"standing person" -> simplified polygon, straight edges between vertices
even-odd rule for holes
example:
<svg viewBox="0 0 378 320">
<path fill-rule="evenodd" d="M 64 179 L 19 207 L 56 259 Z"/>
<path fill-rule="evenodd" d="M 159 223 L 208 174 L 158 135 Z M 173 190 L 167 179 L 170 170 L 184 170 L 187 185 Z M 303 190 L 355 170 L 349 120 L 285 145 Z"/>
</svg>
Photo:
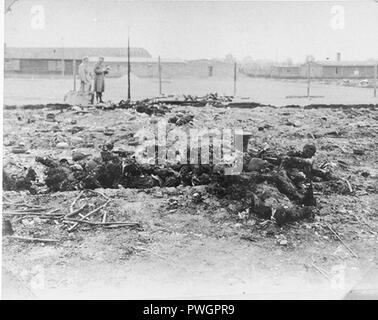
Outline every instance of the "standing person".
<svg viewBox="0 0 378 320">
<path fill-rule="evenodd" d="M 78 73 L 79 73 L 80 83 L 80 91 L 85 92 L 90 92 L 91 90 L 92 75 L 91 71 L 89 67 L 89 58 L 85 56 L 82 60 L 82 62 L 79 66 Z"/>
<path fill-rule="evenodd" d="M 108 66 L 107 68 L 104 64 L 104 59 L 103 57 L 99 57 L 99 59 L 94 68 L 94 75 L 95 73 L 94 82 L 94 90 L 96 94 L 96 101 L 102 103 L 103 103 L 102 96 L 103 91 L 104 93 L 105 85 L 105 76 L 109 71 Z"/>
</svg>

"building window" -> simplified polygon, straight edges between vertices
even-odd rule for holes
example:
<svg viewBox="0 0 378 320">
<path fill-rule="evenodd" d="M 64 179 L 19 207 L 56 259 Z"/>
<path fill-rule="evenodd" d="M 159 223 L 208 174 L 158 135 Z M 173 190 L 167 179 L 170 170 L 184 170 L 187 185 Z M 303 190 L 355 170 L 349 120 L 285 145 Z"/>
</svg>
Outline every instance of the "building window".
<svg viewBox="0 0 378 320">
<path fill-rule="evenodd" d="M 208 69 L 208 76 L 211 77 L 213 76 L 213 66 L 209 66 Z"/>
<path fill-rule="evenodd" d="M 7 71 L 20 71 L 20 60 L 16 60 L 10 59 L 4 61 L 4 70 Z"/>
<path fill-rule="evenodd" d="M 48 71 L 54 72 L 55 71 L 62 71 L 62 61 L 60 60 L 49 60 L 48 63 Z"/>
<path fill-rule="evenodd" d="M 336 66 L 335 73 L 338 74 L 338 68 Z"/>
</svg>

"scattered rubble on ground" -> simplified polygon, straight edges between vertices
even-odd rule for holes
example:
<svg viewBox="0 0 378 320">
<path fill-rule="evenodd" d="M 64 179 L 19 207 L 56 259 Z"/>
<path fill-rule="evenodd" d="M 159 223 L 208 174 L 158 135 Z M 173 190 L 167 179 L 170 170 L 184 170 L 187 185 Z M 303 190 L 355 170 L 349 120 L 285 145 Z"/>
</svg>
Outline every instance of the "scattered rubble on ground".
<svg viewBox="0 0 378 320">
<path fill-rule="evenodd" d="M 221 107 L 225 107 L 232 102 L 233 98 L 232 96 L 220 96 L 216 93 L 211 93 L 201 97 L 188 95 L 178 96 L 158 97 L 135 101 L 122 100 L 117 104 L 111 103 L 111 102 L 95 105 L 99 108 L 106 110 L 113 110 L 118 108 L 123 109 L 133 109 L 140 113 L 145 113 L 149 115 L 158 115 L 162 116 L 171 111 L 169 106 L 183 106 L 202 107 L 206 106 Z"/>
<path fill-rule="evenodd" d="M 187 114 L 177 113 L 177 114 L 173 116 L 168 119 L 168 122 L 171 123 L 175 124 L 176 126 L 180 126 L 192 123 L 194 117 L 195 116 L 191 114 Z"/>
<path fill-rule="evenodd" d="M 158 98 L 168 104 L 175 105 L 199 107 L 206 107 L 204 106 L 213 107 L 224 107 L 233 101 L 233 96 L 222 96 L 215 93 L 210 93 L 201 97 L 197 96 L 187 95 Z"/>
<path fill-rule="evenodd" d="M 144 113 L 150 116 L 155 115 L 164 116 L 165 114 L 170 112 L 170 108 L 164 103 L 160 102 L 158 99 L 146 99 L 134 102 L 121 100 L 118 104 L 118 105 L 113 104 L 112 106 L 115 108 L 126 109 L 133 109 L 139 113 Z"/>
<path fill-rule="evenodd" d="M 201 192 L 194 192 L 191 196 L 191 207 L 202 206 L 210 196 L 237 205 L 236 214 L 243 221 L 249 221 L 253 217 L 274 223 L 278 226 L 304 219 L 311 219 L 322 207 L 322 198 L 337 195 L 353 196 L 362 192 L 377 192 L 377 188 L 369 182 L 376 179 L 377 174 L 372 168 L 370 160 L 376 148 L 377 127 L 374 123 L 375 111 L 371 108 L 354 108 L 307 109 L 307 116 L 292 108 L 255 108 L 253 113 L 246 109 L 224 109 L 212 108 L 222 103 L 229 103 L 228 99 L 210 95 L 205 98 L 187 96 L 173 104 L 168 98 L 151 99 L 130 103 L 122 100 L 118 105 L 106 104 L 110 107 L 88 108 L 83 107 L 28 110 L 10 110 L 5 121 L 19 126 L 20 131 L 5 130 L 4 140 L 6 161 L 3 170 L 3 189 L 18 192 L 25 190 L 31 194 L 49 194 L 53 192 L 82 191 L 88 195 L 94 190 L 101 188 L 123 189 L 128 188 L 146 190 L 160 188 L 167 190 L 171 188 L 205 186 Z M 244 130 L 252 131 L 245 146 L 243 158 L 243 172 L 237 175 L 225 175 L 224 171 L 229 164 L 205 164 L 191 165 L 178 161 L 162 165 L 141 163 L 136 156 L 138 152 L 143 152 L 144 143 L 136 133 L 139 129 L 147 128 L 163 118 L 171 131 L 177 125 L 185 129 L 202 126 L 210 129 L 241 126 Z M 53 219 L 66 227 L 74 222 L 66 219 L 79 219 L 102 205 L 96 203 L 69 217 L 63 211 Z M 92 219 L 75 222 L 90 227 L 97 227 L 102 223 L 101 216 L 93 215 Z M 165 210 L 176 210 L 181 207 L 180 200 L 172 198 L 166 205 Z M 369 161 L 367 167 L 356 170 L 353 166 L 361 161 Z M 287 246 L 286 239 L 279 239 L 279 245 Z M 86 204 L 80 198 L 78 210 Z M 105 207 L 98 211 L 103 215 L 107 211 Z M 350 121 L 356 117 L 360 118 L 358 122 Z M 196 108 L 201 104 L 207 107 Z"/>
</svg>

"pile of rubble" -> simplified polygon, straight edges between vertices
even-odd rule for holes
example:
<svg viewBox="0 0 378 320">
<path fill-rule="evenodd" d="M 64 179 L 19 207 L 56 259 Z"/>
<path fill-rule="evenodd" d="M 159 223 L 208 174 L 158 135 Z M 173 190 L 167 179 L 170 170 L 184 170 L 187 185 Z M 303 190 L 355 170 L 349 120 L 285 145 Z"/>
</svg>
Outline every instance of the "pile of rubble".
<svg viewBox="0 0 378 320">
<path fill-rule="evenodd" d="M 188 124 L 191 124 L 194 118 L 194 115 L 190 114 L 177 113 L 177 114 L 173 116 L 168 119 L 168 123 L 172 123 L 176 125 L 176 126 L 180 126 Z"/>
<path fill-rule="evenodd" d="M 110 102 L 96 105 L 96 107 L 106 110 L 113 110 L 118 108 L 123 109 L 134 109 L 140 113 L 145 113 L 149 115 L 155 115 L 162 116 L 171 111 L 170 106 L 188 106 L 201 107 L 208 106 L 225 107 L 232 101 L 233 97 L 229 96 L 221 96 L 216 93 L 211 93 L 201 97 L 188 95 L 149 98 L 137 101 L 121 100 L 118 104 Z"/>
<path fill-rule="evenodd" d="M 139 113 L 144 113 L 150 115 L 155 115 L 162 116 L 171 111 L 169 107 L 164 103 L 161 102 L 156 99 L 143 99 L 145 100 L 135 101 L 136 102 L 121 100 L 117 105 L 113 104 L 114 108 L 129 109 L 134 109 Z"/>
<path fill-rule="evenodd" d="M 195 105 L 202 106 L 200 105 L 211 106 L 224 106 L 231 102 L 233 98 L 232 96 L 223 96 L 219 95 L 216 93 L 210 93 L 202 97 L 193 96 L 187 95 L 189 96 L 184 96 L 185 100 L 186 101 Z"/>
<path fill-rule="evenodd" d="M 139 113 L 144 113 L 150 115 L 163 116 L 171 111 L 171 110 L 166 103 L 159 101 L 156 97 L 151 99 L 137 100 L 138 101 L 122 100 L 118 103 L 114 103 L 110 101 L 103 103 L 99 103 L 94 106 L 98 109 L 106 110 L 125 109 L 133 109 Z M 71 108 L 76 111 L 85 113 L 85 109 L 75 106 Z"/>
<path fill-rule="evenodd" d="M 129 153 L 118 152 L 111 143 L 103 146 L 100 157 L 95 157 L 77 152 L 73 154 L 71 162 L 66 159 L 59 160 L 48 157 L 36 157 L 36 162 L 43 164 L 45 168 L 45 175 L 44 186 L 48 188 L 47 192 L 69 191 L 102 188 L 127 188 L 146 189 L 154 187 L 168 187 L 206 185 L 206 191 L 218 197 L 233 200 L 239 200 L 243 205 L 246 215 L 254 214 L 265 219 L 273 219 L 279 224 L 313 216 L 316 205 L 314 191 L 318 192 L 327 191 L 343 193 L 353 192 L 349 183 L 334 176 L 331 171 L 318 168 L 314 163 L 314 157 L 316 153 L 316 147 L 311 144 L 304 145 L 303 150 L 291 150 L 283 154 L 276 152 L 267 148 L 245 152 L 243 156 L 243 172 L 236 175 L 226 175 L 227 164 L 201 164 L 193 165 L 185 163 L 178 163 L 161 165 L 140 163 Z M 30 167 L 26 172 L 16 176 L 11 176 L 4 171 L 3 190 L 28 190 L 34 193 L 39 192 L 34 170 Z"/>
<path fill-rule="evenodd" d="M 30 168 L 24 168 L 24 172 L 14 173 L 16 174 L 11 174 L 7 172 L 3 168 L 3 190 L 10 191 L 14 191 L 27 190 L 34 195 L 36 192 L 35 184 L 37 175 L 34 169 Z"/>
<path fill-rule="evenodd" d="M 176 96 L 171 97 L 157 98 L 162 102 L 172 105 L 188 106 L 199 107 L 209 106 L 218 107 L 226 107 L 233 100 L 233 96 L 223 96 L 216 93 L 210 93 L 206 95 L 199 97 L 200 96 L 185 95 L 178 97 L 174 97 Z"/>
</svg>

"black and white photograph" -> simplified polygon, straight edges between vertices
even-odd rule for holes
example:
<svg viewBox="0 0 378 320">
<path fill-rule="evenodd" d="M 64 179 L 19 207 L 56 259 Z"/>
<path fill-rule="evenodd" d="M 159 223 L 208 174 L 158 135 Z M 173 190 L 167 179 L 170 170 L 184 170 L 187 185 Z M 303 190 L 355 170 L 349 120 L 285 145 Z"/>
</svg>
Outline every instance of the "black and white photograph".
<svg viewBox="0 0 378 320">
<path fill-rule="evenodd" d="M 170 317 L 207 315 L 231 317 L 241 310 L 230 300 L 378 300 L 378 0 L 224 1 L 138 0 L 5 0 L 2 6 L 1 71 L 2 175 L 1 300 L 114 300 L 172 301 L 166 305 L 147 303 L 138 311 L 142 316 Z M 188 304 L 184 309 L 173 305 L 172 300 L 220 300 L 215 304 Z"/>
</svg>

